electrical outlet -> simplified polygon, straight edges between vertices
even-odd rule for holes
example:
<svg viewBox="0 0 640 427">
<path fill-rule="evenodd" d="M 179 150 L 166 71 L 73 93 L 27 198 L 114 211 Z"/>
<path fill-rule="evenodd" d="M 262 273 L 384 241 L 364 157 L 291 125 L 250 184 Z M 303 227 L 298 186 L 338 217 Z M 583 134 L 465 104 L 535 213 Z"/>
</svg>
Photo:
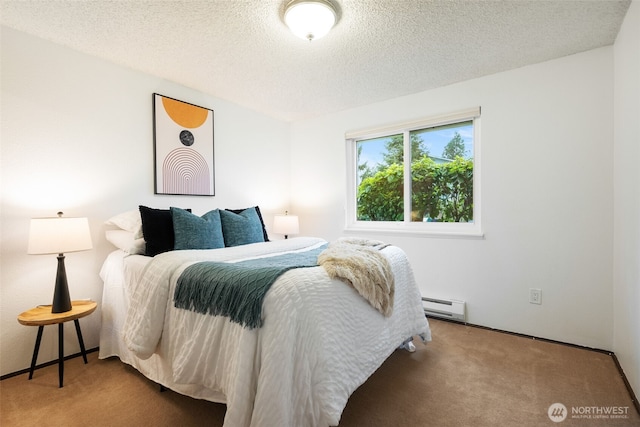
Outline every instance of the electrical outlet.
<svg viewBox="0 0 640 427">
<path fill-rule="evenodd" d="M 531 288 L 530 287 L 529 294 L 529 302 L 532 304 L 537 304 L 541 305 L 542 304 L 541 299 L 541 289 Z"/>
</svg>

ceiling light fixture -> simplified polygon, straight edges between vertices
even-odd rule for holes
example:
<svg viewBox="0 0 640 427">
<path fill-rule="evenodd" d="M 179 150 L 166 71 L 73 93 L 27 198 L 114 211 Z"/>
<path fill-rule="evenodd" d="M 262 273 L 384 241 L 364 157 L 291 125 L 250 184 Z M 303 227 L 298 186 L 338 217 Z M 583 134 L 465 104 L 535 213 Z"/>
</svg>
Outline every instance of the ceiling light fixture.
<svg viewBox="0 0 640 427">
<path fill-rule="evenodd" d="M 290 29 L 296 36 L 310 41 L 319 39 L 328 33 L 335 24 L 337 20 L 337 16 L 335 8 L 329 1 L 323 0 L 293 0 L 285 7 L 284 18 L 285 22 Z"/>
</svg>

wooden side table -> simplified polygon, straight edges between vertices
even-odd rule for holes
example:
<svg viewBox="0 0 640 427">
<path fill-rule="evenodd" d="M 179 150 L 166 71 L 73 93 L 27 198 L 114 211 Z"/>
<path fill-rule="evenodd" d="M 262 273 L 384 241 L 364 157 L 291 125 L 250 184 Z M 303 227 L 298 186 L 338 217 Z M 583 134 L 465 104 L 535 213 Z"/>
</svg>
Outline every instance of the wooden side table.
<svg viewBox="0 0 640 427">
<path fill-rule="evenodd" d="M 17 319 L 20 324 L 31 326 L 39 326 L 28 380 L 32 379 L 35 367 L 43 330 L 46 325 L 58 324 L 59 360 L 58 359 L 59 371 L 59 388 L 63 387 L 64 360 L 63 335 L 63 324 L 68 321 L 74 320 L 75 327 L 85 365 L 88 363 L 85 348 L 78 319 L 87 316 L 96 310 L 97 303 L 93 301 L 72 301 L 72 310 L 62 313 L 51 313 L 51 305 L 44 305 L 33 308 L 20 314 Z"/>
</svg>

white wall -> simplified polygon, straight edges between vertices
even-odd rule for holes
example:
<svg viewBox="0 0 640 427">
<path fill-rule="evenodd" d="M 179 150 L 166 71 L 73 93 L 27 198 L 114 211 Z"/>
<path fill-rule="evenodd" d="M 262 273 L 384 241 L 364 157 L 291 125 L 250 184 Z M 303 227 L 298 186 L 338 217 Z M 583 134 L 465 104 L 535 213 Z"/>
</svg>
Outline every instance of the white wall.
<svg viewBox="0 0 640 427">
<path fill-rule="evenodd" d="M 16 315 L 39 304 L 51 304 L 56 269 L 56 256 L 33 256 L 26 253 L 30 217 L 54 215 L 60 209 L 68 216 L 88 216 L 95 248 L 91 251 L 66 254 L 66 265 L 72 299 L 89 298 L 101 301 L 102 285 L 98 275 L 102 261 L 113 248 L 104 238 L 104 221 L 115 214 L 135 208 L 140 204 L 161 208 L 173 205 L 192 208 L 195 213 L 201 214 L 213 208 L 238 208 L 259 204 L 270 227 L 273 214 L 289 208 L 289 125 L 182 86 L 109 63 L 7 28 L 2 26 L 1 128 L 0 323 L 0 373 L 5 374 L 29 367 L 37 328 L 18 325 Z M 154 92 L 213 109 L 215 117 L 216 197 L 153 196 L 152 96 Z M 98 346 L 100 316 L 99 312 L 81 320 L 86 348 Z M 40 352 L 39 363 L 57 358 L 57 329 L 46 327 Z M 79 351 L 72 323 L 65 326 L 65 354 Z"/>
<path fill-rule="evenodd" d="M 317 118 L 293 123 L 292 128 L 292 210 L 301 216 L 302 233 L 333 239 L 343 234 L 345 195 L 345 132 L 481 106 L 482 214 L 485 239 L 479 240 L 409 237 L 390 234 L 369 236 L 396 244 L 407 252 L 423 295 L 466 300 L 468 307 L 468 320 L 472 323 L 598 348 L 611 349 L 613 325 L 612 315 L 613 93 L 613 48 L 607 47 L 564 58 Z M 542 288 L 542 305 L 528 304 L 528 289 Z"/>
<path fill-rule="evenodd" d="M 637 396 L 640 391 L 640 309 L 640 227 L 640 169 L 637 165 L 640 161 L 640 2 L 636 0 L 631 4 L 617 38 L 614 50 L 615 55 L 614 124 L 614 255 L 614 327 L 613 348 Z"/>
</svg>

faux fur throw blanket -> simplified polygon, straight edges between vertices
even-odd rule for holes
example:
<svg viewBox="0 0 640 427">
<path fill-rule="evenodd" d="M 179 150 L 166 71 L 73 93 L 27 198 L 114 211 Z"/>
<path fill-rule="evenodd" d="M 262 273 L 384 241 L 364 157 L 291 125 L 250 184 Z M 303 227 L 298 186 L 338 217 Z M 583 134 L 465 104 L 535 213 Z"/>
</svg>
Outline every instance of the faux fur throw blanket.
<svg viewBox="0 0 640 427">
<path fill-rule="evenodd" d="M 318 264 L 324 267 L 331 278 L 340 280 L 351 286 L 375 308 L 387 318 L 392 314 L 394 298 L 394 278 L 388 259 L 379 251 L 388 245 L 380 241 L 354 238 L 343 238 L 329 244 L 326 250 L 321 253 L 318 258 Z"/>
</svg>

